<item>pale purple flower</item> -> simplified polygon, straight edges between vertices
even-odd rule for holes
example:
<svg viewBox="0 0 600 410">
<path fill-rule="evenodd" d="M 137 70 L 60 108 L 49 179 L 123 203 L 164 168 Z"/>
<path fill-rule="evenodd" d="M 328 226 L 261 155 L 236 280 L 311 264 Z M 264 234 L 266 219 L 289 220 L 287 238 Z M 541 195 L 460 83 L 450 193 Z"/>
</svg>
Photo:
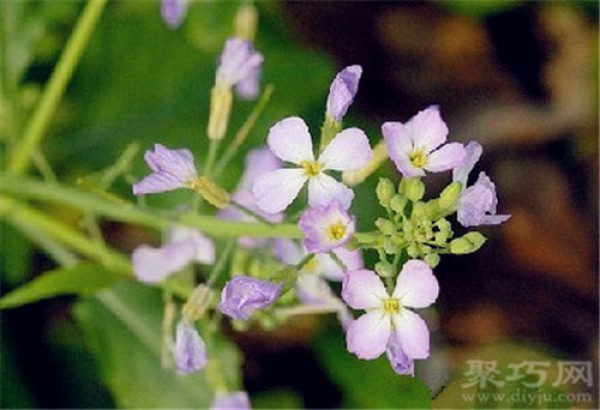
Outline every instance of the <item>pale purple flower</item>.
<svg viewBox="0 0 600 410">
<path fill-rule="evenodd" d="M 148 245 L 140 245 L 132 252 L 132 260 L 133 270 L 135 275 L 139 281 L 147 283 L 157 283 L 165 280 L 168 276 L 181 270 L 190 263 L 194 261 L 205 264 L 210 264 L 214 263 L 215 257 L 215 250 L 213 242 L 198 231 L 193 229 L 182 227 L 175 227 L 170 230 L 168 243 L 159 248 L 155 248 Z"/>
<path fill-rule="evenodd" d="M 182 319 L 178 324 L 176 329 L 175 352 L 175 358 L 177 371 L 181 374 L 188 374 L 196 372 L 204 368 L 207 362 L 206 351 L 205 344 L 195 327 L 186 321 Z"/>
<path fill-rule="evenodd" d="M 232 195 L 232 199 L 243 206 L 261 216 L 270 222 L 277 223 L 283 221 L 283 215 L 279 213 L 272 214 L 266 213 L 259 209 L 251 192 L 252 186 L 257 178 L 266 172 L 273 171 L 281 167 L 281 161 L 271 153 L 267 147 L 262 147 L 249 152 L 246 158 L 244 173 L 238 186 Z M 256 221 L 253 217 L 232 206 L 231 205 L 218 213 L 218 217 L 223 219 L 245 221 L 249 222 Z M 241 247 L 252 248 L 262 246 L 269 240 L 247 237 L 239 237 L 238 243 Z"/>
<path fill-rule="evenodd" d="M 353 65 L 345 68 L 337 74 L 335 78 L 331 84 L 326 107 L 326 116 L 333 118 L 336 122 L 341 122 L 349 107 L 352 103 L 357 92 L 359 83 L 362 73 L 362 67 L 358 65 Z"/>
<path fill-rule="evenodd" d="M 392 332 L 388 345 L 386 349 L 386 353 L 389 361 L 392 367 L 397 374 L 404 375 L 409 375 L 414 376 L 414 360 L 410 358 L 406 355 L 402 349 L 401 343 L 398 337 L 396 332 Z"/>
<path fill-rule="evenodd" d="M 466 154 L 465 148 L 459 143 L 451 143 L 445 144 L 449 130 L 441 117 L 438 106 L 431 106 L 417 114 L 404 124 L 397 122 L 387 122 L 382 125 L 382 133 L 386 143 L 389 156 L 394 162 L 399 171 L 406 177 L 425 176 L 425 171 L 434 172 L 440 172 L 452 169 L 462 164 Z"/>
<path fill-rule="evenodd" d="M 459 199 L 457 213 L 457 219 L 463 226 L 467 227 L 485 225 L 497 225 L 509 219 L 511 215 L 496 215 L 498 201 L 494 183 L 490 179 L 484 172 L 481 171 L 475 184 L 465 189 L 469 175 L 481 155 L 482 151 L 481 145 L 473 141 L 466 145 L 467 154 L 463 165 L 453 170 L 453 180 L 461 183 L 464 189 Z"/>
<path fill-rule="evenodd" d="M 222 313 L 234 319 L 244 320 L 248 320 L 254 311 L 258 309 L 264 309 L 268 307 L 277 300 L 281 293 L 283 285 L 246 276 L 235 276 L 226 284 L 222 291 L 221 298 L 218 308 Z"/>
<path fill-rule="evenodd" d="M 263 60 L 263 56 L 259 53 L 255 51 L 252 45 L 249 41 L 238 38 L 231 38 L 226 41 L 216 73 L 216 85 L 229 88 L 236 86 L 236 90 L 242 97 L 253 98 L 258 94 L 260 75 L 260 71 Z"/>
<path fill-rule="evenodd" d="M 132 186 L 134 195 L 163 192 L 181 188 L 190 188 L 198 176 L 194 163 L 193 157 L 190 151 L 186 149 L 172 150 L 160 144 L 155 144 L 154 151 L 146 151 L 144 158 L 148 165 L 154 172 Z"/>
<path fill-rule="evenodd" d="M 368 311 L 350 325 L 347 331 L 347 349 L 362 359 L 369 360 L 377 358 L 386 350 L 395 331 L 403 352 L 410 359 L 423 359 L 429 357 L 429 333 L 426 323 L 415 313 L 408 308 L 425 308 L 436 301 L 439 291 L 439 285 L 432 271 L 425 262 L 418 260 L 407 261 L 399 274 L 392 296 L 388 295 L 384 285 L 375 272 L 368 270 L 349 271 L 345 275 L 342 288 L 342 298 L 350 307 Z"/>
<path fill-rule="evenodd" d="M 271 128 L 268 137 L 269 149 L 281 160 L 295 164 L 297 168 L 281 169 L 264 174 L 257 179 L 252 190 L 259 208 L 268 213 L 276 213 L 285 210 L 297 196 L 304 185 L 308 180 L 308 197 L 310 206 L 314 207 L 327 205 L 335 199 L 346 209 L 350 207 L 354 194 L 350 188 L 323 172 L 327 170 L 341 171 L 361 168 L 371 159 L 373 154 L 365 133 L 357 128 L 346 129 L 337 134 L 321 154 L 317 160 L 314 159 L 312 140 L 307 126 L 301 118 L 291 117 L 278 122 Z"/>
<path fill-rule="evenodd" d="M 355 218 L 350 216 L 338 202 L 334 199 L 328 206 L 320 207 L 310 208 L 303 213 L 299 221 L 299 226 L 304 234 L 303 244 L 308 251 L 314 253 L 318 253 L 327 252 L 331 250 L 345 245 L 355 232 Z"/>
<path fill-rule="evenodd" d="M 248 395 L 245 391 L 237 391 L 235 392 L 230 392 L 226 393 L 218 392 L 215 396 L 215 398 L 210 408 L 212 410 L 251 410 L 251 404 Z"/>
<path fill-rule="evenodd" d="M 163 21 L 165 22 L 170 29 L 174 30 L 180 27 L 187 13 L 189 4 L 189 0 L 161 0 L 160 5 L 160 10 Z"/>
</svg>

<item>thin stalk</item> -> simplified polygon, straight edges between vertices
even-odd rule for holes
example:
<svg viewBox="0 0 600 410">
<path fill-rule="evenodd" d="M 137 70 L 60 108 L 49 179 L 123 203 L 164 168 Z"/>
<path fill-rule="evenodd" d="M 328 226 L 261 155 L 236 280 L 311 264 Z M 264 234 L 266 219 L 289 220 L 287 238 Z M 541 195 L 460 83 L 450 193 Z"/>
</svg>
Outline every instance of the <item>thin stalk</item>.
<svg viewBox="0 0 600 410">
<path fill-rule="evenodd" d="M 9 173 L 22 174 L 26 172 L 30 164 L 30 159 L 38 146 L 60 101 L 92 33 L 108 0 L 90 0 L 87 4 L 73 31 L 42 95 L 39 103 L 24 131 L 20 144 L 16 146 L 11 156 L 8 166 Z"/>
<path fill-rule="evenodd" d="M 277 237 L 296 239 L 302 238 L 302 233 L 296 225 L 286 224 L 269 225 L 262 223 L 250 223 L 238 221 L 228 221 L 209 216 L 190 213 L 176 216 L 171 213 L 142 209 L 130 202 L 123 200 L 110 199 L 59 184 L 45 183 L 31 179 L 0 174 L 0 192 L 23 198 L 38 200 L 71 207 L 116 221 L 138 224 L 162 230 L 176 224 L 192 227 L 202 230 L 206 234 L 217 237 L 227 238 L 240 237 L 270 238 Z M 3 212 L 0 208 L 0 218 Z"/>
<path fill-rule="evenodd" d="M 233 206 L 249 216 L 265 224 L 273 226 L 276 225 L 272 222 L 268 220 L 257 213 L 248 208 L 241 204 L 233 200 L 230 201 L 230 202 L 232 206 Z"/>
<path fill-rule="evenodd" d="M 216 159 L 217 152 L 221 141 L 220 139 L 210 139 L 209 144 L 209 149 L 207 153 L 203 173 L 205 176 L 210 177 L 214 163 Z"/>
<path fill-rule="evenodd" d="M 271 83 L 264 90 L 260 98 L 250 114 L 244 123 L 237 132 L 234 138 L 225 151 L 215 168 L 214 175 L 218 176 L 223 172 L 225 168 L 238 151 L 240 147 L 244 142 L 260 116 L 267 107 L 275 88 Z"/>
<path fill-rule="evenodd" d="M 212 287 L 216 281 L 218 277 L 225 267 L 226 262 L 228 261 L 231 254 L 236 244 L 237 240 L 235 239 L 230 239 L 227 243 L 219 258 L 217 262 L 214 266 L 212 270 L 206 283 L 207 287 Z"/>
<path fill-rule="evenodd" d="M 348 269 L 346 265 L 344 263 L 338 256 L 335 252 L 331 251 L 327 253 L 333 260 L 336 264 L 342 271 L 342 272 L 346 272 Z"/>
</svg>

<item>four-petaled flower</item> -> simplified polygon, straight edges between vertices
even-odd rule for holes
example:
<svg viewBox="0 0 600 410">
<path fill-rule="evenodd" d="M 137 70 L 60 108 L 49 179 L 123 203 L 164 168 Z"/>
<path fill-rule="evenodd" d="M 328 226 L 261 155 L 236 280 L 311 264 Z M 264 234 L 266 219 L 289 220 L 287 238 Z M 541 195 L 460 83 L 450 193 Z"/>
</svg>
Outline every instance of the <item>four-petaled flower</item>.
<svg viewBox="0 0 600 410">
<path fill-rule="evenodd" d="M 183 374 L 189 374 L 200 370 L 205 367 L 207 361 L 205 344 L 195 327 L 186 321 L 182 319 L 178 324 L 176 329 L 175 354 L 176 368 L 178 373 Z"/>
<path fill-rule="evenodd" d="M 183 188 L 192 188 L 194 183 L 198 179 L 198 174 L 194 164 L 194 160 L 191 152 L 187 149 L 171 150 L 160 144 L 155 144 L 154 151 L 146 151 L 144 158 L 148 165 L 154 172 L 133 185 L 133 194 L 138 195 L 163 192 Z"/>
<path fill-rule="evenodd" d="M 352 103 L 357 92 L 359 83 L 362 73 L 362 67 L 358 65 L 353 65 L 345 68 L 338 73 L 331 84 L 326 106 L 326 115 L 336 121 L 341 122 L 349 107 Z"/>
<path fill-rule="evenodd" d="M 280 295 L 282 290 L 282 285 L 246 276 L 235 276 L 226 284 L 222 291 L 221 298 L 218 308 L 222 313 L 232 318 L 240 320 L 248 320 L 255 310 L 266 308 L 276 301 Z"/>
<path fill-rule="evenodd" d="M 346 273 L 342 288 L 342 298 L 352 308 L 368 311 L 352 323 L 347 330 L 347 349 L 362 359 L 369 360 L 378 358 L 386 349 L 394 332 L 401 350 L 408 359 L 426 359 L 429 355 L 429 332 L 425 323 L 419 316 L 407 308 L 425 308 L 434 303 L 439 293 L 439 285 L 430 268 L 425 262 L 418 260 L 411 260 L 406 262 L 397 279 L 395 288 L 391 296 L 387 292 L 381 280 L 374 271 L 366 270 L 350 271 Z"/>
<path fill-rule="evenodd" d="M 307 126 L 301 118 L 295 117 L 290 117 L 279 122 L 271 128 L 268 137 L 269 148 L 281 160 L 296 164 L 300 168 L 290 168 L 277 170 L 264 174 L 258 178 L 253 187 L 253 193 L 259 208 L 268 213 L 276 213 L 285 210 L 297 196 L 304 184 L 308 180 L 308 197 L 310 206 L 314 207 L 327 205 L 335 199 L 345 208 L 349 208 L 354 196 L 352 190 L 325 173 L 325 169 L 338 171 L 358 169 L 365 165 L 371 158 L 373 154 L 366 136 L 363 131 L 357 128 L 347 129 L 337 134 L 321 154 L 317 160 L 314 160 L 312 140 Z"/>
<path fill-rule="evenodd" d="M 482 148 L 479 143 L 473 141 L 466 145 L 466 157 L 463 165 L 453 170 L 453 180 L 461 183 L 463 187 L 463 191 L 458 202 L 457 219 L 463 226 L 467 227 L 483 225 L 497 225 L 509 219 L 511 215 L 496 215 L 498 201 L 494 183 L 490 179 L 484 172 L 480 172 L 477 181 L 471 186 L 465 189 L 469 175 L 475 165 L 481 156 Z"/>
<path fill-rule="evenodd" d="M 398 169 L 405 177 L 424 176 L 426 170 L 430 172 L 439 172 L 452 169 L 462 164 L 466 154 L 465 149 L 461 143 L 452 143 L 441 145 L 445 143 L 449 131 L 441 117 L 437 106 L 431 106 L 417 114 L 407 122 L 403 124 L 399 122 L 387 122 L 382 125 L 382 133 L 386 142 L 388 153 Z"/>
<path fill-rule="evenodd" d="M 350 216 L 340 204 L 334 199 L 329 205 L 321 207 L 310 208 L 304 212 L 299 221 L 299 226 L 304 234 L 304 238 L 303 243 L 308 252 L 317 253 L 327 252 L 346 244 L 353 234 L 355 230 L 355 218 Z"/>
</svg>

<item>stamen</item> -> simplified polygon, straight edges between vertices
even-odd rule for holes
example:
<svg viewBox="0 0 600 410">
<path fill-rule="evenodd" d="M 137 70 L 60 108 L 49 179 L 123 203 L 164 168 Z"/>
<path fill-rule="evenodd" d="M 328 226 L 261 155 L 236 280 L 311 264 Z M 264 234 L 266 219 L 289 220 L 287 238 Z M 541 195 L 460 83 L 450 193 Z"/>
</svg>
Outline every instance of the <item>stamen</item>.
<svg viewBox="0 0 600 410">
<path fill-rule="evenodd" d="M 318 175 L 321 171 L 321 164 L 315 161 L 308 161 L 304 160 L 299 164 L 304 168 L 306 175 L 310 177 L 314 177 Z"/>
<path fill-rule="evenodd" d="M 384 311 L 388 314 L 396 314 L 399 312 L 400 308 L 400 303 L 398 299 L 394 298 L 388 298 L 383 301 L 383 303 Z"/>
<path fill-rule="evenodd" d="M 342 239 L 343 238 L 346 231 L 346 227 L 342 222 L 338 221 L 337 222 L 329 226 L 326 231 L 328 236 L 329 240 L 334 241 L 338 241 Z"/>
<path fill-rule="evenodd" d="M 411 162 L 414 166 L 418 168 L 422 168 L 426 165 L 427 161 L 427 156 L 423 150 L 424 149 L 420 149 L 413 151 L 409 156 L 409 158 Z"/>
</svg>

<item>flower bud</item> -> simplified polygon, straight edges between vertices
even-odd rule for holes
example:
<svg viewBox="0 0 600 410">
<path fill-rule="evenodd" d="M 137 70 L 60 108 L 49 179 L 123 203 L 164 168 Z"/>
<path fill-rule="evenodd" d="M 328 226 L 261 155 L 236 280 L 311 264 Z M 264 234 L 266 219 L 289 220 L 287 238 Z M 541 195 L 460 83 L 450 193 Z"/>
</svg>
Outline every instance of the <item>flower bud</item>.
<svg viewBox="0 0 600 410">
<path fill-rule="evenodd" d="M 234 22 L 236 37 L 250 41 L 254 41 L 258 23 L 258 12 L 255 6 L 249 2 L 240 6 L 237 11 Z"/>
<path fill-rule="evenodd" d="M 178 323 L 176 332 L 175 353 L 177 371 L 181 374 L 189 374 L 200 370 L 205 367 L 207 361 L 205 344 L 193 325 L 184 320 Z"/>
<path fill-rule="evenodd" d="M 391 221 L 387 219 L 383 218 L 378 218 L 375 222 L 375 224 L 380 230 L 382 232 L 389 235 L 394 233 L 396 232 L 396 228 L 395 224 Z"/>
<path fill-rule="evenodd" d="M 385 178 L 380 178 L 376 189 L 376 193 L 380 204 L 385 207 L 388 207 L 392 198 L 395 194 L 395 187 L 393 183 L 389 179 Z"/>
<path fill-rule="evenodd" d="M 231 87 L 221 86 L 217 85 L 211 90 L 210 112 L 207 133 L 210 140 L 220 140 L 224 138 L 228 126 L 233 100 L 233 95 Z"/>
<path fill-rule="evenodd" d="M 183 317 L 190 322 L 194 322 L 202 317 L 210 305 L 213 299 L 213 294 L 210 288 L 203 284 L 199 284 L 194 290 L 182 308 Z"/>
<path fill-rule="evenodd" d="M 201 176 L 191 183 L 191 188 L 198 192 L 207 202 L 219 209 L 223 209 L 229 206 L 230 200 L 229 193 L 222 188 L 210 179 L 204 176 Z"/>
<path fill-rule="evenodd" d="M 434 253 L 429 253 L 424 257 L 424 261 L 428 264 L 430 268 L 434 268 L 438 265 L 440 261 L 440 257 L 438 254 Z"/>
<path fill-rule="evenodd" d="M 400 249 L 398 245 L 392 238 L 388 237 L 384 239 L 383 243 L 383 247 L 386 253 L 389 254 L 394 254 L 398 253 Z"/>
<path fill-rule="evenodd" d="M 394 270 L 393 265 L 386 261 L 380 261 L 375 264 L 375 271 L 382 277 L 391 277 L 395 274 Z"/>
<path fill-rule="evenodd" d="M 478 250 L 485 243 L 486 239 L 483 235 L 478 232 L 469 232 L 461 237 L 453 240 L 450 244 L 450 250 L 452 254 L 465 254 L 472 253 Z"/>
<path fill-rule="evenodd" d="M 406 194 L 407 197 L 412 201 L 418 201 L 422 199 L 425 193 L 425 186 L 422 180 L 416 176 L 412 178 L 406 178 L 402 179 L 400 186 L 400 191 Z"/>
<path fill-rule="evenodd" d="M 454 182 L 449 185 L 442 191 L 440 195 L 438 204 L 441 209 L 453 209 L 456 205 L 461 195 L 462 191 L 462 184 L 459 182 Z"/>
<path fill-rule="evenodd" d="M 405 208 L 408 201 L 407 197 L 403 195 L 396 194 L 394 195 L 393 195 L 390 201 L 390 208 L 395 212 L 399 214 L 403 213 Z"/>
</svg>

